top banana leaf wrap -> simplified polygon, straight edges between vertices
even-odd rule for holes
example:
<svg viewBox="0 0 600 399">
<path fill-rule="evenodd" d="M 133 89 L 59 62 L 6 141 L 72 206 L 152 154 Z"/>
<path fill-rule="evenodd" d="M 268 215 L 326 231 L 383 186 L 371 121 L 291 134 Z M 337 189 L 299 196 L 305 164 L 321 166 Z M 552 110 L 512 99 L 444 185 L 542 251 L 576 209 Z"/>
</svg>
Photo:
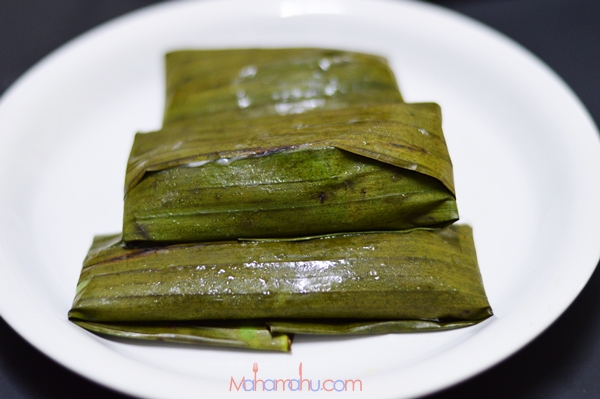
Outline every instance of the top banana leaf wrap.
<svg viewBox="0 0 600 399">
<path fill-rule="evenodd" d="M 192 50 L 171 52 L 166 55 L 166 99 L 163 126 L 204 124 L 207 117 L 228 122 L 235 119 L 249 119 L 272 115 L 283 115 L 304 113 L 313 109 L 338 109 L 357 104 L 372 104 L 395 103 L 403 101 L 393 73 L 389 67 L 386 59 L 375 55 L 327 49 L 304 48 L 285 49 Z"/>
<path fill-rule="evenodd" d="M 126 173 L 123 236 L 125 242 L 136 244 L 184 242 L 263 237 L 291 237 L 352 231 L 408 229 L 418 227 L 442 227 L 458 220 L 451 163 L 441 127 L 441 112 L 437 103 L 409 104 L 403 103 L 393 75 L 383 58 L 364 54 L 314 49 L 252 50 L 188 51 L 170 53 L 167 57 L 167 102 L 163 127 L 160 131 L 136 135 Z"/>
<path fill-rule="evenodd" d="M 288 351 L 292 333 L 327 334 L 359 334 L 445 330 L 473 325 L 491 316 L 492 312 L 486 297 L 477 263 L 471 228 L 465 225 L 454 225 L 443 229 L 342 234 L 318 237 L 183 244 L 145 248 L 126 248 L 119 235 L 97 237 L 85 259 L 72 309 L 69 313 L 70 320 L 92 331 L 116 336 L 200 343 L 249 348 Z"/>
</svg>

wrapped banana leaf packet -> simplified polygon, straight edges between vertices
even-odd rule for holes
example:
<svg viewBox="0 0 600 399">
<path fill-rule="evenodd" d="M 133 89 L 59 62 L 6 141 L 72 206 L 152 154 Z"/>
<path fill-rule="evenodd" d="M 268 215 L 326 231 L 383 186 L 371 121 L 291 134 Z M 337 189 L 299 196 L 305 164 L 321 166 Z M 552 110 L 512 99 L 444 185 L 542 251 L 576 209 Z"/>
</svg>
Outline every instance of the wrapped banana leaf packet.
<svg viewBox="0 0 600 399">
<path fill-rule="evenodd" d="M 271 115 L 301 114 L 316 109 L 339 109 L 358 104 L 379 104 L 403 102 L 395 77 L 385 58 L 369 54 L 318 48 L 292 48 L 284 49 L 183 50 L 166 54 L 166 92 L 165 111 L 163 119 L 164 126 L 203 124 L 206 117 L 227 122 L 238 119 L 251 119 Z"/>
<path fill-rule="evenodd" d="M 447 226 L 458 219 L 451 162 L 442 131 L 440 107 L 435 103 L 407 104 L 403 102 L 392 71 L 381 57 L 355 53 L 315 49 L 182 51 L 167 55 L 167 97 L 163 129 L 156 132 L 137 134 L 127 166 L 123 231 L 123 241 L 132 244 L 168 243 L 265 237 L 293 237 L 353 231 L 388 230 Z"/>
<path fill-rule="evenodd" d="M 183 50 L 166 55 L 166 98 L 162 129 L 136 135 L 126 169 L 123 233 L 95 238 L 84 262 L 69 319 L 85 329 L 105 336 L 289 352 L 294 334 L 375 334 L 447 330 L 475 325 L 493 315 L 482 284 L 470 225 L 453 225 L 458 217 L 452 165 L 442 130 L 441 109 L 436 103 L 405 103 L 386 59 L 375 55 L 329 49 L 299 48 L 283 49 Z"/>
<path fill-rule="evenodd" d="M 119 235 L 96 237 L 83 266 L 75 300 L 69 315 L 70 320 L 91 331 L 116 336 L 268 350 L 289 351 L 293 333 L 314 334 L 366 334 L 442 330 L 470 326 L 490 317 L 492 312 L 485 294 L 477 262 L 471 228 L 466 225 L 455 225 L 442 229 L 384 232 L 353 233 L 293 239 L 272 239 L 197 243 L 141 248 L 127 248 Z"/>
</svg>

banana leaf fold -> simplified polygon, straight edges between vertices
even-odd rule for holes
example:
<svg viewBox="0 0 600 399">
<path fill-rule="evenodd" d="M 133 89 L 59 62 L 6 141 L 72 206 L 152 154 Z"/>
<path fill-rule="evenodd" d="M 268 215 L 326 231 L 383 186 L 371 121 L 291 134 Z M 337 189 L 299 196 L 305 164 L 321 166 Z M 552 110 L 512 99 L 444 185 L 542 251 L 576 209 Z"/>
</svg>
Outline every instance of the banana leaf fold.
<svg viewBox="0 0 600 399">
<path fill-rule="evenodd" d="M 204 343 L 214 345 L 288 351 L 293 333 L 318 334 L 358 334 L 426 331 L 459 328 L 479 323 L 492 315 L 478 267 L 471 228 L 465 225 L 454 225 L 442 229 L 341 234 L 283 240 L 271 239 L 181 244 L 157 247 L 132 248 L 125 246 L 119 235 L 96 237 L 84 262 L 74 302 L 69 314 L 70 320 L 93 332 L 121 337 Z"/>
</svg>

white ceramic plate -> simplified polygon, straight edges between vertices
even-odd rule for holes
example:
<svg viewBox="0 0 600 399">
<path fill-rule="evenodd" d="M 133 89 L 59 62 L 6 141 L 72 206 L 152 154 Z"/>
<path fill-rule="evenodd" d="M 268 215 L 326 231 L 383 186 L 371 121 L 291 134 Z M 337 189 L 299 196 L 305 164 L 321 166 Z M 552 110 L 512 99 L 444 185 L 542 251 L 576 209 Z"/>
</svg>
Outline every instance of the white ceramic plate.
<svg viewBox="0 0 600 399">
<path fill-rule="evenodd" d="M 237 0 L 221 2 L 171 2 L 133 13 L 85 34 L 52 54 L 23 76 L 4 96 L 0 105 L 0 209 L 0 311 L 5 320 L 35 346 L 64 365 L 96 381 L 131 394 L 150 398 L 221 397 L 244 378 L 254 379 L 253 364 L 258 366 L 257 379 L 297 379 L 301 363 L 303 377 L 341 394 L 377 398 L 413 397 L 441 389 L 482 371 L 524 346 L 560 315 L 582 289 L 599 259 L 600 147 L 594 124 L 580 103 L 554 73 L 516 45 L 480 24 L 439 8 L 415 2 L 270 0 L 256 1 Z M 67 318 L 82 260 L 94 234 L 120 231 L 124 170 L 134 132 L 159 127 L 163 98 L 162 57 L 166 51 L 180 48 L 235 47 L 247 46 L 318 46 L 378 53 L 390 58 L 407 102 L 434 101 L 442 104 L 446 136 L 454 162 L 459 206 L 463 221 L 473 224 L 481 269 L 495 317 L 475 327 L 448 332 L 344 338 L 297 337 L 291 354 L 129 343 L 99 338 L 69 323 Z M 302 392 L 257 392 L 252 395 L 300 397 L 314 395 L 304 383 Z"/>
</svg>

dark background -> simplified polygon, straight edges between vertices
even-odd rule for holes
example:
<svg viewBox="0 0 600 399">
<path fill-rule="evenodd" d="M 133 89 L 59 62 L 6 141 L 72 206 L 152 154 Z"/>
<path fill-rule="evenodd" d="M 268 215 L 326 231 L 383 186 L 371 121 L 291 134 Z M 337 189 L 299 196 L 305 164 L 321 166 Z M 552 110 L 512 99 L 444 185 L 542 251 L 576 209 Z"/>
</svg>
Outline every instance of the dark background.
<svg viewBox="0 0 600 399">
<path fill-rule="evenodd" d="M 457 386 L 428 397 L 428 399 L 479 398 L 537 398 L 541 399 L 600 398 L 600 274 L 598 270 L 571 307 L 544 333 L 521 351 L 495 367 Z M 432 2 L 472 17 L 504 33 L 531 51 L 557 72 L 581 99 L 598 125 L 600 118 L 600 0 L 437 0 Z M 62 44 L 91 28 L 126 12 L 157 2 L 148 0 L 0 0 L 0 94 L 31 66 Z M 92 399 L 122 399 L 129 398 L 88 381 L 67 370 L 42 354 L 22 339 L 0 317 L 0 399 L 59 399 L 81 397 Z"/>
</svg>

